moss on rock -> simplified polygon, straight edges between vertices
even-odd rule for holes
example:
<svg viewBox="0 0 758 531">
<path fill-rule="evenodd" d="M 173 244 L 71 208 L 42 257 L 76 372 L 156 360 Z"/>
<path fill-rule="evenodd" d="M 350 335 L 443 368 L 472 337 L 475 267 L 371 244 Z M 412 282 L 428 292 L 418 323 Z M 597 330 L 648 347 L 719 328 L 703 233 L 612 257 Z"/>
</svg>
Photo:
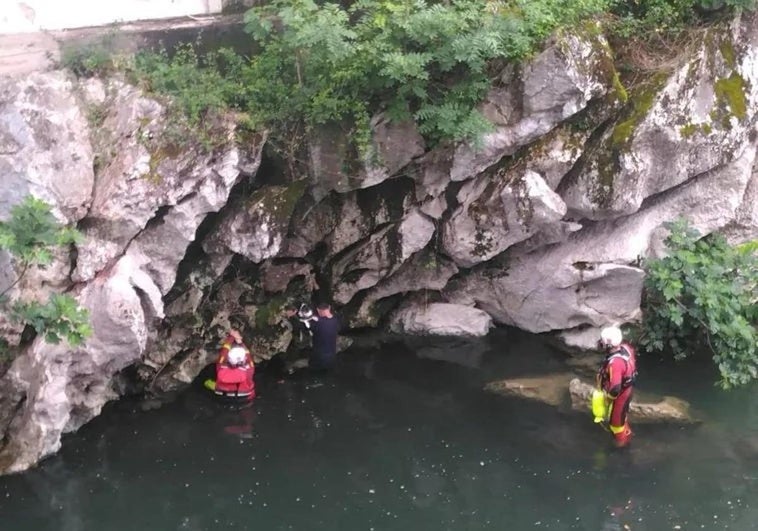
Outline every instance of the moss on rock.
<svg viewBox="0 0 758 531">
<path fill-rule="evenodd" d="M 631 109 L 627 114 L 625 119 L 617 123 L 611 134 L 611 147 L 615 148 L 619 148 L 626 144 L 633 136 L 636 128 L 648 114 L 655 102 L 656 97 L 669 75 L 663 73 L 655 76 L 639 90 L 639 92 L 630 98 Z"/>
<path fill-rule="evenodd" d="M 717 80 L 714 86 L 717 107 L 724 112 L 728 106 L 730 114 L 742 122 L 747 116 L 746 81 L 735 71 L 727 78 L 721 78 Z M 721 116 L 727 120 L 730 116 Z"/>
<path fill-rule="evenodd" d="M 307 187 L 307 181 L 303 179 L 286 186 L 266 186 L 258 190 L 252 194 L 249 200 L 249 210 L 259 210 L 267 213 L 275 223 L 281 226 L 289 224 L 290 219 L 299 200 L 303 195 Z"/>
</svg>

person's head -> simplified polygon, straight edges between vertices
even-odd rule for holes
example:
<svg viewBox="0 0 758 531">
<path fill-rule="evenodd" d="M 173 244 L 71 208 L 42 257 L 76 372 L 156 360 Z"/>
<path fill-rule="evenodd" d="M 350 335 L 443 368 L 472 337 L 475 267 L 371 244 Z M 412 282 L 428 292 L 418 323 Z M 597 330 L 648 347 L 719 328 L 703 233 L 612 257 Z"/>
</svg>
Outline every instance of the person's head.
<svg viewBox="0 0 758 531">
<path fill-rule="evenodd" d="M 243 341 L 241 333 L 236 329 L 230 329 L 228 336 L 232 338 L 235 343 L 239 343 L 239 344 L 243 343 Z"/>
<path fill-rule="evenodd" d="M 297 314 L 298 310 L 295 306 L 291 304 L 288 304 L 284 306 L 284 313 L 287 318 L 291 317 Z"/>
<path fill-rule="evenodd" d="M 240 366 L 244 364 L 246 360 L 246 351 L 243 347 L 239 346 L 233 346 L 229 351 L 227 355 L 227 363 L 231 366 Z"/>
<path fill-rule="evenodd" d="M 623 335 L 621 329 L 615 326 L 610 326 L 601 330 L 600 337 L 600 345 L 604 350 L 609 351 L 619 347 L 623 340 Z"/>
<path fill-rule="evenodd" d="M 323 317 L 328 318 L 332 317 L 331 308 L 330 304 L 329 304 L 325 302 L 322 302 L 317 305 L 317 312 L 319 316 L 319 317 Z"/>
</svg>

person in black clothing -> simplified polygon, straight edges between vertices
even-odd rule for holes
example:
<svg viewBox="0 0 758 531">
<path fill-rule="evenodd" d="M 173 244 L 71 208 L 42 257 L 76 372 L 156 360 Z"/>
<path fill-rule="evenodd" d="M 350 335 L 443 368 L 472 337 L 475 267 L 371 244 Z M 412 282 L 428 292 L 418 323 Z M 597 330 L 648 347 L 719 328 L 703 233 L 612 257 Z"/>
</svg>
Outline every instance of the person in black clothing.
<svg viewBox="0 0 758 531">
<path fill-rule="evenodd" d="M 333 315 L 330 304 L 322 303 L 317 306 L 317 312 L 318 316 L 310 325 L 313 335 L 312 342 L 313 346 L 309 360 L 309 368 L 318 371 L 331 369 L 334 365 L 337 351 L 337 339 L 341 326 L 339 318 Z"/>
<path fill-rule="evenodd" d="M 312 331 L 311 326 L 315 319 L 312 310 L 305 304 L 301 304 L 299 308 L 291 304 L 284 307 L 284 315 L 286 319 L 286 327 L 292 331 L 293 337 L 290 347 L 290 351 L 299 353 L 310 349 L 311 345 Z"/>
</svg>

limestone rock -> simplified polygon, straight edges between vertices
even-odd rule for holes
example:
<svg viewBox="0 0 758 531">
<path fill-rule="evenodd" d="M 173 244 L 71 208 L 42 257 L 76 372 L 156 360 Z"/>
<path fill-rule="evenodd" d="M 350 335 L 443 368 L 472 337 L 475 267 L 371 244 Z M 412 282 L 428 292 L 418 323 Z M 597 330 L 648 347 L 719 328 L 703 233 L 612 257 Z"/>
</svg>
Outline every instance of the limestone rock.
<svg viewBox="0 0 758 531">
<path fill-rule="evenodd" d="M 566 330 L 560 333 L 560 338 L 566 346 L 582 350 L 589 350 L 597 348 L 597 344 L 600 337 L 601 327 L 582 327 L 584 328 Z M 599 363 L 594 366 L 598 367 Z"/>
<path fill-rule="evenodd" d="M 700 421 L 692 416 L 689 403 L 679 398 L 667 396 L 656 402 L 641 402 L 635 398 L 631 403 L 629 411 L 630 422 L 647 424 L 654 423 L 681 424 L 695 424 Z M 594 387 L 577 379 L 572 379 L 569 385 L 572 406 L 575 410 L 589 413 L 590 396 Z"/>
<path fill-rule="evenodd" d="M 0 173 L 2 180 L 0 191 L 0 219 L 5 219 L 11 208 L 29 194 L 46 201 L 53 207 L 53 212 L 61 221 L 74 222 L 82 218 L 90 207 L 94 177 L 92 165 L 93 155 L 90 143 L 87 119 L 77 103 L 72 80 L 62 71 L 31 74 L 19 79 L 8 78 L 0 79 L 0 101 L 4 103 L 0 109 Z"/>
<path fill-rule="evenodd" d="M 568 387 L 574 376 L 569 372 L 536 377 L 519 378 L 495 381 L 485 384 L 485 390 L 496 394 L 539 401 L 555 407 L 563 405 L 568 399 Z"/>
<path fill-rule="evenodd" d="M 459 206 L 444 226 L 443 235 L 443 248 L 459 265 L 466 267 L 491 259 L 516 243 L 527 239 L 541 229 L 559 221 L 566 214 L 566 207 L 561 198 L 550 189 L 542 177 L 533 171 L 528 170 L 521 175 L 512 173 L 498 174 L 495 179 L 485 174 L 465 184 L 458 193 Z"/>
<path fill-rule="evenodd" d="M 622 219 L 594 224 L 572 234 L 566 242 L 529 253 L 505 258 L 506 267 L 494 269 L 483 266 L 446 288 L 446 296 L 449 301 L 472 305 L 484 309 L 498 322 L 537 332 L 572 328 L 587 324 L 598 327 L 614 323 L 634 321 L 638 316 L 644 273 L 637 265 L 639 257 L 660 255 L 665 234 L 662 224 L 683 215 L 704 235 L 723 228 L 731 221 L 742 201 L 755 156 L 755 148 L 751 147 L 730 165 L 699 177 L 650 201 L 643 210 Z"/>
<path fill-rule="evenodd" d="M 24 470 L 42 458 L 58 450 L 62 434 L 75 430 L 98 414 L 105 403 L 117 397 L 111 386 L 111 380 L 115 374 L 138 360 L 143 353 L 147 343 L 148 327 L 145 307 L 152 313 L 158 312 L 137 287 L 140 283 L 138 271 L 130 259 L 125 258 L 104 278 L 85 287 L 78 297 L 81 305 L 89 310 L 94 334 L 82 346 L 50 345 L 38 338 L 24 354 L 17 358 L 6 376 L 25 398 L 10 424 L 6 437 L 7 442 L 0 453 L 1 472 L 14 472 Z"/>
<path fill-rule="evenodd" d="M 603 36 L 589 34 L 583 35 L 562 35 L 556 38 L 555 42 L 525 66 L 521 79 L 522 92 L 516 92 L 519 83 L 509 74 L 503 81 L 504 88 L 495 88 L 491 90 L 483 107 L 483 113 L 496 125 L 496 130 L 484 137 L 483 146 L 479 149 L 465 144 L 456 148 L 450 174 L 451 181 L 459 181 L 473 177 L 505 156 L 514 154 L 519 148 L 528 144 L 550 131 L 561 122 L 585 108 L 590 101 L 606 94 L 612 83 L 613 63 L 609 48 Z"/>
<path fill-rule="evenodd" d="M 523 159 L 523 164 L 526 170 L 530 170 L 541 175 L 551 190 L 556 190 L 562 180 L 578 160 L 583 153 L 585 144 L 590 137 L 592 129 L 585 127 L 578 127 L 570 123 L 565 123 L 557 127 L 532 144 L 528 146 L 528 150 Z"/>
<path fill-rule="evenodd" d="M 316 282 L 312 266 L 306 262 L 299 261 L 280 263 L 275 263 L 271 261 L 266 261 L 261 268 L 261 283 L 264 290 L 268 293 L 281 293 L 286 291 L 291 281 L 299 277 L 303 277 L 308 285 L 311 287 L 310 291 L 314 290 L 316 286 Z"/>
<path fill-rule="evenodd" d="M 730 243 L 735 244 L 751 241 L 758 239 L 758 168 L 754 165 L 752 176 L 745 192 L 742 203 L 736 212 L 733 220 L 721 231 L 727 238 Z"/>
<path fill-rule="evenodd" d="M 694 177 L 724 166 L 740 156 L 755 143 L 756 111 L 758 107 L 758 33 L 756 29 L 757 14 L 745 14 L 727 26 L 720 26 L 705 33 L 699 51 L 669 77 L 656 77 L 643 89 L 632 95 L 627 109 L 613 127 L 608 129 L 572 178 L 561 185 L 559 192 L 566 202 L 571 216 L 604 219 L 635 213 L 647 198 L 681 184 Z"/>
<path fill-rule="evenodd" d="M 393 176 L 413 159 L 424 153 L 425 145 L 423 139 L 412 122 L 391 122 L 382 113 L 371 120 L 372 142 L 368 156 L 363 160 L 351 160 L 357 157 L 351 144 L 352 139 L 337 125 L 325 127 L 311 140 L 310 147 L 311 165 L 314 175 L 315 192 L 319 199 L 332 190 L 343 193 L 352 190 L 374 186 Z M 356 171 L 348 171 L 344 168 L 351 165 L 357 166 Z"/>
<path fill-rule="evenodd" d="M 434 223 L 417 210 L 412 210 L 400 222 L 386 226 L 373 234 L 363 243 L 341 255 L 332 265 L 333 300 L 340 304 L 345 304 L 359 291 L 375 286 L 380 280 L 396 272 L 405 261 L 428 244 L 435 230 Z"/>
<path fill-rule="evenodd" d="M 444 288 L 450 278 L 459 271 L 453 262 L 430 251 L 423 251 L 416 254 L 399 268 L 396 273 L 382 280 L 374 287 L 369 290 L 361 301 L 358 309 L 350 313 L 347 324 L 351 327 L 377 326 L 382 315 L 378 312 L 377 303 L 383 299 L 402 293 L 409 293 L 421 290 L 440 290 Z"/>
<path fill-rule="evenodd" d="M 464 336 L 469 337 L 483 336 L 487 334 L 492 325 L 492 321 L 489 315 L 484 311 L 468 306 L 444 303 L 431 303 L 425 306 L 415 303 L 401 308 L 392 315 L 390 322 L 390 330 L 397 333 L 424 335 Z"/>
<path fill-rule="evenodd" d="M 267 186 L 259 189 L 240 207 L 229 211 L 213 233 L 203 243 L 204 250 L 210 254 L 222 255 L 230 252 L 240 254 L 254 263 L 260 263 L 279 254 L 286 236 L 291 217 L 298 201 L 305 191 L 305 181 L 300 181 L 284 186 Z"/>
<path fill-rule="evenodd" d="M 244 162 L 259 166 L 264 137 L 246 153 L 241 153 L 233 141 L 233 128 L 216 133 L 227 136 L 227 143 L 218 152 L 205 154 L 188 146 L 182 151 L 162 143 L 166 127 L 163 107 L 134 88 L 115 83 L 108 90 L 114 95 L 103 104 L 106 115 L 99 133 L 99 170 L 92 207 L 82 225 L 86 240 L 79 247 L 77 268 L 74 274 L 75 281 L 88 281 L 130 246 L 152 259 L 148 267 L 164 294 L 172 287 L 175 278 L 176 268 L 188 245 L 194 240 L 196 230 L 207 214 L 220 210 L 226 203 L 232 188 L 240 178 L 239 166 Z M 118 151 L 106 152 L 114 145 L 119 145 Z"/>
<path fill-rule="evenodd" d="M 431 151 L 418 160 L 416 164 L 409 173 L 413 178 L 415 183 L 416 197 L 419 202 L 425 202 L 443 196 L 450 182 L 450 172 L 452 168 L 453 160 L 453 155 L 448 147 L 441 147 Z"/>
<path fill-rule="evenodd" d="M 342 194 L 334 194 L 315 204 L 302 203 L 294 214 L 290 232 L 282 246 L 279 257 L 303 257 L 315 249 L 317 245 L 323 244 L 327 255 L 336 255 L 348 247 L 371 235 L 379 226 L 402 219 L 413 205 L 413 183 L 410 179 L 396 178 L 367 189 L 362 189 Z"/>
</svg>

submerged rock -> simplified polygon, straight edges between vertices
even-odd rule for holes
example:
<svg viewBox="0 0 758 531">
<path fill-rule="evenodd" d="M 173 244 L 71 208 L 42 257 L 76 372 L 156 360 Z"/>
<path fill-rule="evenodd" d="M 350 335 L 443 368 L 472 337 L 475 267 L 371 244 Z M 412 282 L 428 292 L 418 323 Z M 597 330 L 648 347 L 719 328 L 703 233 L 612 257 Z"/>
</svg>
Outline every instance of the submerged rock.
<svg viewBox="0 0 758 531">
<path fill-rule="evenodd" d="M 500 395 L 534 400 L 558 407 L 567 402 L 569 398 L 568 392 L 569 382 L 575 377 L 570 372 L 543 376 L 502 380 L 491 382 L 485 385 L 485 390 Z"/>
<path fill-rule="evenodd" d="M 631 401 L 629 412 L 631 422 L 645 423 L 695 424 L 701 422 L 691 415 L 689 403 L 676 397 L 666 396 L 655 402 L 645 402 L 635 398 Z M 588 411 L 591 393 L 594 387 L 578 379 L 572 379 L 569 385 L 572 407 L 578 411 Z"/>
<path fill-rule="evenodd" d="M 575 410 L 590 415 L 590 396 L 595 386 L 581 381 L 571 373 L 559 373 L 542 376 L 511 379 L 490 382 L 485 386 L 485 390 L 500 395 L 534 400 L 558 407 L 568 404 Z M 689 403 L 676 397 L 666 396 L 657 401 L 640 401 L 637 397 L 632 400 L 629 411 L 630 422 L 648 424 L 655 423 L 678 424 L 683 425 L 696 424 L 701 422 L 692 416 Z"/>
</svg>

